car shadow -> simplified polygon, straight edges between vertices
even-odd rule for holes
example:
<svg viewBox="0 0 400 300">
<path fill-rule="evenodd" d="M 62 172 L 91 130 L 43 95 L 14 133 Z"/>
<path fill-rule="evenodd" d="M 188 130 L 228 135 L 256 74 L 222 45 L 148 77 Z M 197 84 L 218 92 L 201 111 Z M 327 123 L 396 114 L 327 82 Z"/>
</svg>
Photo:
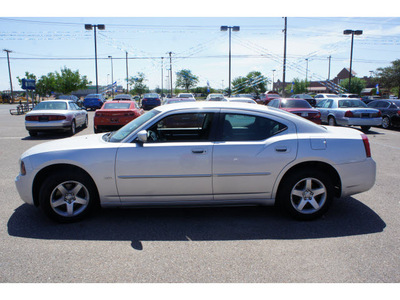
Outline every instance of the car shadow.
<svg viewBox="0 0 400 300">
<path fill-rule="evenodd" d="M 75 136 L 80 132 L 84 130 L 86 128 L 80 127 L 75 129 L 77 130 L 76 131 L 75 135 L 71 136 L 68 132 L 61 132 L 63 131 L 57 132 L 38 132 L 37 136 L 33 137 L 29 136 L 27 136 L 21 139 L 22 140 L 49 140 L 62 139 L 71 137 Z"/>
<path fill-rule="evenodd" d="M 327 238 L 369 234 L 382 232 L 386 226 L 385 222 L 373 211 L 368 207 L 352 197 L 341 198 L 336 200 L 329 212 L 320 219 L 305 222 L 293 220 L 274 207 L 230 207 L 184 208 L 109 209 L 102 209 L 86 219 L 80 222 L 68 224 L 60 224 L 47 219 L 41 211 L 27 204 L 18 207 L 8 221 L 8 232 L 10 236 L 38 239 L 55 240 L 85 240 L 130 241 L 133 249 L 142 250 L 142 241 L 215 241 L 238 240 L 290 240 Z"/>
</svg>

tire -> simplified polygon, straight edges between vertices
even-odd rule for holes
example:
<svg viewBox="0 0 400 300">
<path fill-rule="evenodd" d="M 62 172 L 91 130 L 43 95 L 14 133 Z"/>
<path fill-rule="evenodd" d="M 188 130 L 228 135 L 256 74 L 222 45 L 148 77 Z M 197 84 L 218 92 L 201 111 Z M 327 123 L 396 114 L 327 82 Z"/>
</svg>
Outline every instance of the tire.
<svg viewBox="0 0 400 300">
<path fill-rule="evenodd" d="M 39 134 L 35 131 L 29 131 L 29 135 L 32 137 L 35 137 Z"/>
<path fill-rule="evenodd" d="M 382 127 L 385 129 L 389 129 L 391 126 L 391 122 L 389 117 L 388 116 L 384 116 L 382 120 Z"/>
<path fill-rule="evenodd" d="M 328 119 L 328 124 L 331 126 L 336 126 L 337 125 L 336 122 L 335 118 L 332 116 L 331 115 Z"/>
<path fill-rule="evenodd" d="M 69 133 L 70 136 L 73 136 L 76 132 L 76 124 L 74 119 L 71 124 L 71 127 L 68 133 Z"/>
<path fill-rule="evenodd" d="M 59 173 L 54 173 L 49 175 L 40 188 L 39 197 L 39 203 L 41 208 L 49 218 L 58 222 L 66 223 L 73 222 L 80 220 L 88 214 L 95 207 L 98 202 L 97 190 L 92 180 L 82 173 L 74 171 L 62 171 Z"/>
<path fill-rule="evenodd" d="M 86 116 L 84 124 L 82 126 L 84 129 L 88 127 L 88 117 Z"/>
<path fill-rule="evenodd" d="M 368 130 L 372 127 L 370 126 L 361 126 L 362 131 L 370 131 Z"/>
<path fill-rule="evenodd" d="M 325 214 L 333 200 L 334 190 L 331 179 L 323 172 L 316 170 L 298 170 L 286 177 L 284 179 L 279 189 L 278 198 L 278 203 L 284 208 L 286 212 L 294 218 L 300 220 L 313 220 Z"/>
</svg>

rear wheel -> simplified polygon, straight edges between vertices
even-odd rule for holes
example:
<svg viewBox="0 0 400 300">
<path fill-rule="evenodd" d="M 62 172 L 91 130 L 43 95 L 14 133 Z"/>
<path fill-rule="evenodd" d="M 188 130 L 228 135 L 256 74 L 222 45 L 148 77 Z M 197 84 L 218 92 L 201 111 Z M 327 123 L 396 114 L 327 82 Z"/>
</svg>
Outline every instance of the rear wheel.
<svg viewBox="0 0 400 300">
<path fill-rule="evenodd" d="M 328 119 L 328 124 L 331 126 L 336 126 L 336 121 L 334 117 L 332 116 L 331 115 Z"/>
<path fill-rule="evenodd" d="M 69 131 L 69 135 L 73 136 L 76 132 L 76 124 L 74 119 L 71 124 L 71 127 Z"/>
<path fill-rule="evenodd" d="M 310 220 L 318 218 L 327 211 L 333 199 L 333 185 L 330 178 L 322 172 L 315 170 L 299 170 L 285 178 L 279 189 L 278 200 L 289 214 L 296 219 L 305 220 Z"/>
<path fill-rule="evenodd" d="M 29 131 L 29 135 L 32 137 L 38 136 L 36 135 L 39 134 L 35 131 Z"/>
<path fill-rule="evenodd" d="M 95 186 L 91 180 L 91 179 L 82 173 L 71 171 L 63 171 L 65 172 L 51 174 L 43 183 L 40 189 L 39 198 L 40 206 L 46 215 L 53 220 L 60 222 L 73 222 L 81 219 L 86 215 L 94 208 L 97 201 L 97 195 Z"/>
<path fill-rule="evenodd" d="M 87 128 L 88 126 L 88 118 L 86 115 L 85 121 L 83 125 L 83 128 Z"/>
<path fill-rule="evenodd" d="M 361 126 L 362 131 L 370 131 L 368 130 L 372 127 L 370 126 Z"/>
</svg>

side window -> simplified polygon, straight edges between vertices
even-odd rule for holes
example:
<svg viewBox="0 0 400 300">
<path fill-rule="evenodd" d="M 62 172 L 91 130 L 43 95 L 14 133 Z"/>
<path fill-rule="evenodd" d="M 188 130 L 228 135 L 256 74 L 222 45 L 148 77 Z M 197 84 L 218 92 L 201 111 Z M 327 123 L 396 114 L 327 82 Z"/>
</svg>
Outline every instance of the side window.
<svg viewBox="0 0 400 300">
<path fill-rule="evenodd" d="M 316 107 L 319 108 L 323 108 L 325 103 L 326 103 L 326 100 L 322 100 L 316 104 Z M 316 96 L 315 98 L 317 98 Z"/>
<path fill-rule="evenodd" d="M 324 104 L 323 103 L 323 108 L 331 108 L 333 103 L 333 100 L 326 100 Z"/>
<path fill-rule="evenodd" d="M 270 137 L 287 129 L 287 126 L 276 121 L 263 117 L 241 114 L 225 114 L 222 119 L 221 126 L 220 135 L 218 139 L 224 141 L 253 141 L 264 140 Z"/>
<path fill-rule="evenodd" d="M 214 115 L 211 113 L 194 113 L 190 114 L 177 114 L 168 116 L 158 122 L 148 129 L 148 142 L 178 142 L 201 141 L 207 141 L 210 137 L 211 127 Z"/>
</svg>

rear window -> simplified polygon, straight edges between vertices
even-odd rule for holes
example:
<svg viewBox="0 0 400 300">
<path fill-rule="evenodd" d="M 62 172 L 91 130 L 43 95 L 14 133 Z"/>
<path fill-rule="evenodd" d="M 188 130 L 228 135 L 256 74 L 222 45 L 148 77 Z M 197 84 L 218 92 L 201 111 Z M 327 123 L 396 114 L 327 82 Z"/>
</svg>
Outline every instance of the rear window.
<svg viewBox="0 0 400 300">
<path fill-rule="evenodd" d="M 44 101 L 46 102 L 41 102 L 38 104 L 37 104 L 33 110 L 67 110 L 67 104 L 66 102 L 52 101 Z"/>
<path fill-rule="evenodd" d="M 363 108 L 368 106 L 363 102 L 360 100 L 354 100 L 350 99 L 348 100 L 339 100 L 338 103 L 338 107 L 341 108 L 354 108 L 361 107 Z"/>
<path fill-rule="evenodd" d="M 284 108 L 311 108 L 311 106 L 307 101 L 298 99 L 300 100 L 282 100 L 281 103 L 281 107 Z"/>
<path fill-rule="evenodd" d="M 103 108 L 106 109 L 129 109 L 130 107 L 130 103 L 106 103 Z"/>
</svg>

